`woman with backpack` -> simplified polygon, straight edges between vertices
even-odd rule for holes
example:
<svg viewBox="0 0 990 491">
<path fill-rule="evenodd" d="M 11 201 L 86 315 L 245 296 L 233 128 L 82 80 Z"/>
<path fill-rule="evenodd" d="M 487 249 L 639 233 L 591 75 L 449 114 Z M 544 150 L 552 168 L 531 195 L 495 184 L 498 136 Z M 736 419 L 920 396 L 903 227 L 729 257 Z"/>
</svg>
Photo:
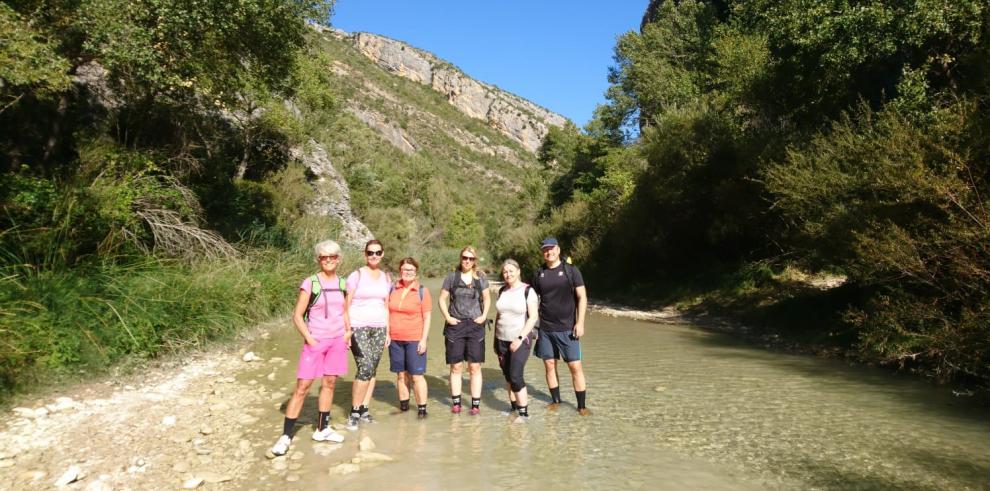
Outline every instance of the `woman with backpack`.
<svg viewBox="0 0 990 491">
<path fill-rule="evenodd" d="M 390 339 L 389 350 L 391 371 L 397 374 L 396 386 L 398 391 L 400 410 L 404 412 L 409 410 L 410 388 L 411 383 L 418 408 L 416 416 L 420 419 L 426 418 L 427 385 L 425 377 L 427 348 L 432 306 L 432 300 L 429 290 L 417 280 L 418 262 L 410 256 L 401 260 L 399 264 L 400 279 L 396 282 L 389 296 L 389 327 Z"/>
<path fill-rule="evenodd" d="M 446 361 L 450 368 L 450 385 L 453 413 L 461 413 L 461 394 L 463 361 L 467 360 L 469 366 L 471 402 L 470 415 L 480 414 L 480 400 L 482 388 L 482 378 L 481 365 L 484 361 L 484 345 L 485 333 L 484 326 L 491 304 L 488 281 L 477 269 L 477 255 L 474 247 L 468 246 L 461 250 L 459 266 L 444 279 L 439 299 L 439 306 L 446 322 L 444 330 L 446 354 Z"/>
<path fill-rule="evenodd" d="M 387 302 L 391 286 L 391 279 L 381 268 L 384 255 L 384 250 L 380 241 L 374 239 L 367 242 L 364 249 L 366 265 L 351 273 L 346 281 L 347 293 L 346 307 L 353 333 L 353 338 L 350 345 L 357 369 L 357 373 L 352 386 L 352 408 L 347 421 L 347 428 L 352 431 L 357 429 L 360 422 L 371 423 L 373 419 L 369 411 L 369 406 L 375 385 L 375 375 L 384 349 L 389 343 L 389 314 Z"/>
<path fill-rule="evenodd" d="M 505 284 L 499 291 L 496 308 L 495 352 L 508 386 L 508 394 L 513 411 L 517 411 L 522 422 L 528 418 L 528 398 L 524 376 L 525 365 L 530 355 L 533 331 L 538 317 L 539 300 L 537 294 L 530 286 L 520 280 L 520 266 L 515 260 L 507 259 L 502 265 L 502 274 Z"/>
<path fill-rule="evenodd" d="M 300 413 L 306 396 L 315 378 L 322 378 L 318 402 L 318 414 L 316 430 L 311 437 L 314 441 L 344 442 L 344 437 L 333 430 L 329 423 L 336 378 L 347 373 L 346 351 L 351 333 L 349 318 L 344 307 L 345 303 L 346 287 L 336 271 L 341 259 L 341 248 L 336 242 L 328 240 L 315 245 L 316 260 L 320 267 L 320 271 L 302 281 L 292 317 L 293 323 L 303 340 L 296 377 L 296 387 L 286 407 L 282 434 L 271 449 L 272 455 L 279 456 L 286 454 L 293 436 L 295 424 Z"/>
</svg>

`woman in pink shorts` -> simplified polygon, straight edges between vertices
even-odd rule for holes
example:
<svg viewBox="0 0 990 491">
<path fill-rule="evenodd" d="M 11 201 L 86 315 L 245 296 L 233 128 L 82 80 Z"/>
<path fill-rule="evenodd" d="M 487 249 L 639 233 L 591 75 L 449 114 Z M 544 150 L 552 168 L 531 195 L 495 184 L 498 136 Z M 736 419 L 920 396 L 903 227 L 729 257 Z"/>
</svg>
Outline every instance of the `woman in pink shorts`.
<svg viewBox="0 0 990 491">
<path fill-rule="evenodd" d="M 323 378 L 318 400 L 318 415 L 316 431 L 312 435 L 313 440 L 341 443 L 345 438 L 333 430 L 329 423 L 336 378 L 347 373 L 347 347 L 351 332 L 348 316 L 344 306 L 346 290 L 345 284 L 336 272 L 341 260 L 341 248 L 336 242 L 328 240 L 315 245 L 316 259 L 321 268 L 319 272 L 303 280 L 293 313 L 293 322 L 304 341 L 298 365 L 296 387 L 286 408 L 282 435 L 271 449 L 271 453 L 276 456 L 285 455 L 292 440 L 294 426 L 314 379 Z"/>
</svg>

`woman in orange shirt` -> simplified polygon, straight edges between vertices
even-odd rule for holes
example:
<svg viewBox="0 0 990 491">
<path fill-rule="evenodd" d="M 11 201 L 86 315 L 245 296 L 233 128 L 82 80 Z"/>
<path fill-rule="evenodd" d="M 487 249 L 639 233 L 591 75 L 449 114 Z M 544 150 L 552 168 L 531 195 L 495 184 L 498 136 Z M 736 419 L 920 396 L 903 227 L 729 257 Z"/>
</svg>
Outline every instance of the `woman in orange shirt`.
<svg viewBox="0 0 990 491">
<path fill-rule="evenodd" d="M 409 409 L 410 390 L 409 386 L 411 381 L 418 408 L 418 418 L 422 419 L 426 417 L 427 384 L 424 376 L 426 368 L 426 355 L 432 304 L 431 296 L 427 288 L 417 281 L 418 263 L 415 259 L 408 257 L 401 260 L 399 264 L 400 278 L 393 287 L 388 300 L 391 344 L 389 345 L 390 369 L 397 374 L 397 387 L 401 412 Z"/>
</svg>

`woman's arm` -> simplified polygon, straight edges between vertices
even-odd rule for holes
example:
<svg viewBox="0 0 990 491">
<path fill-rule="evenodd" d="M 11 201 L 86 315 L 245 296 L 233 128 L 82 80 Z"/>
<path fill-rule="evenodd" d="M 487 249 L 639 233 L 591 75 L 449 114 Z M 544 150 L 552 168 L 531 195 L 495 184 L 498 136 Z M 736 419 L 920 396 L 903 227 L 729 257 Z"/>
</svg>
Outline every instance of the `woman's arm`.
<svg viewBox="0 0 990 491">
<path fill-rule="evenodd" d="M 448 310 L 449 296 L 450 296 L 448 290 L 442 289 L 439 296 L 438 305 L 441 312 L 444 317 L 445 321 L 450 325 L 457 325 L 457 320 L 451 317 Z"/>
<path fill-rule="evenodd" d="M 309 300 L 311 293 L 301 288 L 293 312 L 293 323 L 296 329 L 300 334 L 306 343 L 314 347 L 318 343 L 311 335 L 304 319 L 304 315 L 309 305 Z"/>
<path fill-rule="evenodd" d="M 482 293 L 482 300 L 483 310 L 480 316 L 475 319 L 475 323 L 480 324 L 484 323 L 487 317 L 490 310 L 491 300 L 490 288 L 485 288 Z"/>
</svg>

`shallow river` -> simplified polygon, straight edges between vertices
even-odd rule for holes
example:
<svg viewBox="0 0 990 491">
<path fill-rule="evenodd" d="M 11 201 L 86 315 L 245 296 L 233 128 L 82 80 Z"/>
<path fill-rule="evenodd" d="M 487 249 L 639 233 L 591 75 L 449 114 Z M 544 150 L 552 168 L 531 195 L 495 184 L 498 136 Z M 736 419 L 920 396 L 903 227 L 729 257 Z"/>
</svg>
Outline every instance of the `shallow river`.
<svg viewBox="0 0 990 491">
<path fill-rule="evenodd" d="M 590 315 L 583 343 L 591 417 L 576 414 L 569 373 L 560 372 L 564 405 L 554 413 L 544 409 L 549 399 L 540 359 L 531 358 L 526 371 L 531 397 L 529 422 L 513 425 L 502 378 L 488 336 L 481 415 L 451 414 L 439 314 L 435 308 L 428 363 L 429 418 L 417 421 L 415 410 L 399 414 L 393 374 L 389 373 L 387 355 L 382 359 L 372 412 L 378 421 L 352 433 L 343 428 L 354 369 L 338 385 L 331 420 L 348 439 L 343 445 L 311 442 L 317 390 L 315 386 L 306 402 L 292 450 L 301 452 L 303 458 L 291 461 L 302 480 L 290 484 L 258 465 L 257 484 L 262 488 L 331 490 L 344 486 L 363 489 L 602 489 L 990 489 L 990 412 L 929 384 L 882 370 L 848 366 L 842 362 L 768 352 L 725 335 L 684 327 Z M 267 368 L 244 374 L 269 387 L 290 394 L 300 341 L 288 323 L 254 348 L 262 358 L 283 357 L 291 361 L 272 382 L 266 379 Z M 328 476 L 328 468 L 352 458 L 363 435 L 373 439 L 379 451 L 397 460 L 345 476 Z M 249 432 L 252 438 L 274 441 L 281 427 L 282 412 L 275 403 Z M 430 281 L 431 291 L 438 291 L 438 283 Z"/>
</svg>

